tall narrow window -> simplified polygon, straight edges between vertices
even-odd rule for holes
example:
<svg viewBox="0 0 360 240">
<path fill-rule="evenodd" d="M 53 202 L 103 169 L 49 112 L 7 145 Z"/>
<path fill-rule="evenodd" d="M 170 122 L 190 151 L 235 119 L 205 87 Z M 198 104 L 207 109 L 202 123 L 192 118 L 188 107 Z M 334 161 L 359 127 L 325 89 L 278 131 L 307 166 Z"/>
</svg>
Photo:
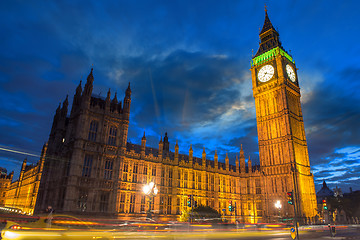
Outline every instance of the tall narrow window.
<svg viewBox="0 0 360 240">
<path fill-rule="evenodd" d="M 124 212 L 125 210 L 125 196 L 126 198 L 125 193 L 121 193 L 120 198 L 120 205 L 119 212 Z"/>
<path fill-rule="evenodd" d="M 257 179 L 255 180 L 256 194 L 261 194 L 261 190 L 260 179 Z"/>
<path fill-rule="evenodd" d="M 108 142 L 109 145 L 111 145 L 115 146 L 116 144 L 117 128 L 115 127 L 110 127 Z"/>
<path fill-rule="evenodd" d="M 107 159 L 105 162 L 104 177 L 104 179 L 109 180 L 113 179 L 112 178 L 113 162 L 111 159 Z"/>
<path fill-rule="evenodd" d="M 135 194 L 132 193 L 130 198 L 130 202 L 129 211 L 130 213 L 134 213 L 135 207 Z"/>
<path fill-rule="evenodd" d="M 142 196 L 141 199 L 141 203 L 140 212 L 143 213 L 145 212 L 145 202 L 146 204 L 145 196 Z"/>
<path fill-rule="evenodd" d="M 128 164 L 126 163 L 124 163 L 123 167 L 123 171 L 126 172 L 128 172 Z"/>
<path fill-rule="evenodd" d="M 170 196 L 168 196 L 167 209 L 167 214 L 171 214 L 172 199 L 172 197 Z"/>
<path fill-rule="evenodd" d="M 108 208 L 109 194 L 110 193 L 102 193 L 100 196 L 100 212 L 107 212 Z"/>
<path fill-rule="evenodd" d="M 83 165 L 82 176 L 85 177 L 89 177 L 91 176 L 91 172 L 93 157 L 92 155 L 87 155 L 89 154 L 85 155 L 84 163 Z"/>
<path fill-rule="evenodd" d="M 94 120 L 90 123 L 89 133 L 88 140 L 91 141 L 96 141 L 96 137 L 98 128 L 98 122 Z"/>
</svg>

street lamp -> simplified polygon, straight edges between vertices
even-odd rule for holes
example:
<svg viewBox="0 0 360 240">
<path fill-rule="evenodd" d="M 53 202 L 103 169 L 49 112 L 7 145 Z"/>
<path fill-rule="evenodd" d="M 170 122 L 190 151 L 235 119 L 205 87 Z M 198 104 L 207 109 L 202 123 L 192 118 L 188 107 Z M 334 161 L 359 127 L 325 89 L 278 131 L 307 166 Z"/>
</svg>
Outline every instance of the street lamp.
<svg viewBox="0 0 360 240">
<path fill-rule="evenodd" d="M 275 206 L 278 210 L 279 216 L 279 222 L 280 220 L 280 211 L 282 206 L 280 201 L 278 199 L 276 203 L 275 202 Z"/>
<path fill-rule="evenodd" d="M 154 182 L 150 182 L 150 183 L 143 186 L 143 193 L 147 196 L 149 197 L 149 204 L 148 208 L 147 217 L 151 219 L 151 204 L 153 200 L 155 195 L 157 195 L 158 191 Z"/>
</svg>

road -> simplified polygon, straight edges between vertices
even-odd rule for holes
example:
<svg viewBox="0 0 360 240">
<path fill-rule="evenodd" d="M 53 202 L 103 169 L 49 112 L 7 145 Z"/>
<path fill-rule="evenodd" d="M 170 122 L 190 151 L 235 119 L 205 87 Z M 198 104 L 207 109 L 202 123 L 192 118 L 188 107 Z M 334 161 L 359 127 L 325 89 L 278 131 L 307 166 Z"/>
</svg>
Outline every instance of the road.
<svg viewBox="0 0 360 240">
<path fill-rule="evenodd" d="M 214 240 L 227 239 L 231 240 L 240 239 L 247 239 L 251 240 L 260 239 L 268 240 L 266 239 L 287 240 L 292 239 L 290 235 L 290 231 L 242 231 L 242 230 L 234 232 L 235 231 L 209 231 L 189 232 L 170 232 L 172 233 L 164 232 L 134 232 L 122 233 L 122 236 L 115 236 L 114 240 L 115 239 L 162 239 L 181 240 L 210 239 Z M 299 240 L 308 240 L 331 239 L 360 239 L 360 227 L 349 227 L 346 229 L 341 229 L 336 231 L 336 237 L 331 237 L 330 231 L 326 229 L 320 230 L 306 230 L 300 231 L 299 236 Z"/>
<path fill-rule="evenodd" d="M 6 225 L 2 224 L 3 231 L 2 233 L 3 239 L 54 239 L 59 240 L 64 239 L 68 240 L 73 239 L 96 240 L 125 239 L 135 239 L 188 240 L 209 239 L 214 240 L 227 239 L 231 240 L 240 239 L 248 239 L 252 240 L 259 239 L 266 239 L 288 240 L 292 239 L 289 226 L 277 224 L 260 224 L 256 225 L 246 224 L 239 225 L 231 224 L 199 224 L 177 223 L 141 222 L 137 221 L 129 222 L 119 222 L 114 220 L 108 221 L 104 220 L 100 221 L 85 219 L 79 219 L 63 215 L 53 216 L 51 226 L 49 226 L 48 217 L 27 217 L 18 215 L 14 216 L 5 215 L 1 218 Z M 336 225 L 336 237 L 332 237 L 328 226 L 324 225 L 315 225 L 313 226 L 304 226 L 300 227 L 299 235 L 300 240 L 343 239 L 360 239 L 360 225 Z M 12 228 L 17 225 L 21 228 Z"/>
</svg>

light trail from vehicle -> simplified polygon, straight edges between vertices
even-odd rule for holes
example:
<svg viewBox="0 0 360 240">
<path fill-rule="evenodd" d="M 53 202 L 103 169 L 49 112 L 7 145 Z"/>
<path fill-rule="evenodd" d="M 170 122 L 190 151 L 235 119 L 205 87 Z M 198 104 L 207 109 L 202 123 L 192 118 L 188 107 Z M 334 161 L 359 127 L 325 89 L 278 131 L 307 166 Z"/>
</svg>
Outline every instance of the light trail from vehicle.
<svg viewBox="0 0 360 240">
<path fill-rule="evenodd" d="M 39 155 L 34 154 L 21 151 L 15 150 L 8 148 L 0 147 L 0 150 L 3 151 L 15 153 L 24 155 L 28 156 L 39 157 L 41 156 Z"/>
</svg>

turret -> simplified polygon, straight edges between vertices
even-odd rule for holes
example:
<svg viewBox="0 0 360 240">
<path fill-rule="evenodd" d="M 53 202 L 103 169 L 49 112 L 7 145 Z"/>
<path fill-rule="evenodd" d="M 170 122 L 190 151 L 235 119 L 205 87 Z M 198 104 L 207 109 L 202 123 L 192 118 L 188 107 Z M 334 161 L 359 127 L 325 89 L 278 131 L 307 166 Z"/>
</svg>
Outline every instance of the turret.
<svg viewBox="0 0 360 240">
<path fill-rule="evenodd" d="M 117 104 L 118 104 L 117 96 L 117 92 L 115 92 L 114 99 L 113 97 L 112 104 L 116 105 Z"/>
<path fill-rule="evenodd" d="M 46 156 L 47 149 L 48 147 L 48 143 L 45 143 L 43 146 L 41 154 L 39 163 L 40 165 L 38 169 L 38 172 L 41 173 L 43 169 Z"/>
<path fill-rule="evenodd" d="M 111 98 L 110 100 L 111 95 L 110 88 L 107 93 L 107 96 L 105 100 L 105 109 L 106 111 L 110 111 L 110 104 Z"/>
<path fill-rule="evenodd" d="M 206 156 L 205 147 L 203 148 L 202 157 L 202 166 L 205 167 L 206 167 Z"/>
<path fill-rule="evenodd" d="M 235 163 L 236 167 L 236 170 L 234 171 L 239 172 L 239 162 L 237 154 L 236 157 Z"/>
<path fill-rule="evenodd" d="M 248 164 L 248 172 L 251 173 L 252 171 L 252 163 L 249 155 Z"/>
<path fill-rule="evenodd" d="M 76 91 L 74 95 L 73 100 L 72 107 L 70 115 L 73 116 L 74 113 L 78 110 L 81 103 L 82 85 L 81 87 L 82 82 L 81 80 L 78 86 L 77 85 Z"/>
<path fill-rule="evenodd" d="M 13 178 L 14 172 L 14 171 L 12 171 L 8 176 L 7 178 L 11 180 L 10 181 L 11 183 Z"/>
<path fill-rule="evenodd" d="M 218 159 L 217 150 L 215 150 L 214 161 L 214 166 L 217 171 L 218 168 Z"/>
<path fill-rule="evenodd" d="M 50 133 L 50 137 L 53 137 L 55 133 L 55 131 L 57 127 L 58 122 L 60 117 L 61 111 L 61 102 L 56 110 L 56 112 L 54 116 L 53 121 L 52 128 Z"/>
<path fill-rule="evenodd" d="M 90 102 L 93 88 L 93 83 L 94 79 L 93 74 L 93 68 L 91 68 L 91 72 L 89 74 L 87 78 L 87 81 L 84 87 L 84 91 L 83 91 L 81 99 L 82 103 L 82 105 L 84 108 L 88 108 L 90 106 Z"/>
<path fill-rule="evenodd" d="M 120 113 L 121 111 L 121 107 L 119 109 L 119 106 L 117 97 L 117 93 L 116 91 L 114 97 L 111 102 L 111 106 L 110 108 L 112 112 L 116 112 Z M 119 104 L 121 105 L 121 103 Z"/>
<path fill-rule="evenodd" d="M 129 120 L 130 108 L 131 100 L 131 96 L 130 81 L 127 90 L 126 88 L 125 94 L 123 110 L 124 114 L 126 120 Z"/>
<path fill-rule="evenodd" d="M 159 148 L 158 152 L 159 150 L 158 157 L 160 161 L 162 160 L 163 150 L 163 143 L 162 138 L 161 136 L 159 143 Z"/>
<path fill-rule="evenodd" d="M 145 156 L 146 142 L 145 132 L 144 130 L 144 134 L 141 140 L 141 158 L 144 158 Z"/>
<path fill-rule="evenodd" d="M 61 118 L 64 119 L 66 118 L 68 109 L 68 104 L 69 106 L 68 100 L 68 96 L 67 94 L 65 101 L 64 99 L 63 105 L 61 111 Z"/>
<path fill-rule="evenodd" d="M 192 164 L 193 162 L 193 152 L 192 145 L 190 145 L 189 154 L 189 163 Z"/>
<path fill-rule="evenodd" d="M 164 153 L 169 153 L 169 143 L 167 133 L 166 131 L 164 138 L 163 147 Z"/>
<path fill-rule="evenodd" d="M 175 156 L 174 157 L 175 163 L 178 163 L 179 155 L 179 151 L 178 140 L 176 140 L 175 149 L 175 155 L 174 153 Z"/>
<path fill-rule="evenodd" d="M 240 160 L 239 158 L 240 162 L 240 171 L 241 173 L 245 173 L 246 172 L 245 161 L 244 151 L 243 150 L 242 145 L 241 143 L 240 158 L 239 156 Z"/>
<path fill-rule="evenodd" d="M 229 172 L 229 161 L 228 152 L 226 152 L 225 163 L 227 172 L 228 170 Z"/>
<path fill-rule="evenodd" d="M 89 74 L 87 78 L 87 81 L 84 88 L 83 96 L 87 96 L 90 99 L 92 93 L 93 87 L 93 83 L 94 79 L 93 74 L 93 68 L 91 68 L 91 72 Z"/>
<path fill-rule="evenodd" d="M 24 173 L 26 168 L 27 160 L 26 158 L 25 158 L 22 164 L 21 171 L 20 172 L 18 184 L 20 184 L 23 178 Z"/>
</svg>

